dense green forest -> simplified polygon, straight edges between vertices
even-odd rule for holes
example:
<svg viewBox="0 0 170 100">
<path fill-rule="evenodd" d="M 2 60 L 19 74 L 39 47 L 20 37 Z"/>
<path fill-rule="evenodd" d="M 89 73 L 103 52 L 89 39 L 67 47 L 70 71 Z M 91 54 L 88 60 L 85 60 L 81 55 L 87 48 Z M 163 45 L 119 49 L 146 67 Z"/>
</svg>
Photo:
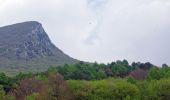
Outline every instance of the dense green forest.
<svg viewBox="0 0 170 100">
<path fill-rule="evenodd" d="M 5 73 L 0 73 L 0 100 L 170 100 L 170 68 L 168 65 L 164 64 L 160 67 L 154 65 L 148 62 L 146 63 L 134 62 L 130 65 L 126 59 L 122 61 L 118 60 L 118 61 L 107 64 L 91 63 L 80 62 L 76 64 L 71 65 L 67 64 L 60 66 L 51 66 L 48 70 L 44 72 L 31 73 L 19 73 L 18 75 L 11 77 L 7 76 Z"/>
</svg>

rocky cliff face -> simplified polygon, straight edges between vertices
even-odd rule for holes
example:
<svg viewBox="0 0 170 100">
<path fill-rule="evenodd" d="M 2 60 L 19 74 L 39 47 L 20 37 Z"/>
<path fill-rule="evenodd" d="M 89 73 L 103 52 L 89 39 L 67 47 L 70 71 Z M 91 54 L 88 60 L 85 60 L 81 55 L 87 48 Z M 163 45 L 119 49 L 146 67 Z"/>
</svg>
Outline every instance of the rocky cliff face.
<svg viewBox="0 0 170 100">
<path fill-rule="evenodd" d="M 66 63 L 75 63 L 78 61 L 74 59 L 65 54 L 59 49 L 52 44 L 48 36 L 40 23 L 33 21 L 29 21 L 31 22 L 25 22 L 7 26 L 3 27 L 0 27 L 0 67 L 25 67 L 29 66 L 34 67 L 44 67 L 46 68 L 51 65 L 60 65 Z"/>
</svg>

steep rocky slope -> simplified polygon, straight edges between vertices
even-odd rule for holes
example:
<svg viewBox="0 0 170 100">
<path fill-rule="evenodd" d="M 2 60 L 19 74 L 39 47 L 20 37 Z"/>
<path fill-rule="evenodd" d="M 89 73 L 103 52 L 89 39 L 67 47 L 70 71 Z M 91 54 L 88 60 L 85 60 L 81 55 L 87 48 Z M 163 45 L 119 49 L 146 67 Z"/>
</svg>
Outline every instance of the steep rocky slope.
<svg viewBox="0 0 170 100">
<path fill-rule="evenodd" d="M 24 22 L 2 27 L 0 27 L 0 68 L 6 68 L 4 69 L 12 68 L 16 70 L 28 69 L 32 69 L 43 70 L 47 68 L 51 65 L 60 65 L 66 63 L 75 63 L 78 61 L 74 59 L 65 54 L 58 48 L 53 44 L 51 42 L 48 36 L 44 30 L 42 26 L 39 22 L 34 21 L 30 21 L 28 22 Z"/>
</svg>

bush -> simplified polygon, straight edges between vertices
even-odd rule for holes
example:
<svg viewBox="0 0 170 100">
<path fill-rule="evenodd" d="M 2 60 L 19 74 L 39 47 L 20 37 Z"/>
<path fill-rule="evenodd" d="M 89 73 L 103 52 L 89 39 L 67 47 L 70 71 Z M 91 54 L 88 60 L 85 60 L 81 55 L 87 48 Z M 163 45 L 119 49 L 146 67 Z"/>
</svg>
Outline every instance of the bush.
<svg viewBox="0 0 170 100">
<path fill-rule="evenodd" d="M 39 95 L 39 93 L 35 93 L 31 94 L 31 95 L 26 97 L 25 100 L 37 100 L 37 99 Z"/>
<path fill-rule="evenodd" d="M 137 99 L 139 95 L 139 90 L 136 85 L 129 83 L 126 80 L 122 79 L 116 79 L 111 78 L 107 79 L 94 81 L 83 81 L 69 80 L 68 83 L 71 88 L 72 89 L 74 94 L 76 98 L 76 100 L 123 100 L 128 99 L 133 100 L 137 100 Z"/>
<path fill-rule="evenodd" d="M 0 100 L 3 100 L 5 96 L 5 90 L 4 92 L 3 87 L 4 86 L 0 85 Z"/>
<path fill-rule="evenodd" d="M 170 79 L 160 79 L 162 80 L 157 81 L 159 80 L 152 80 L 152 81 L 148 83 L 148 86 L 146 90 L 148 89 L 148 100 L 150 99 L 161 100 L 170 100 Z"/>
</svg>

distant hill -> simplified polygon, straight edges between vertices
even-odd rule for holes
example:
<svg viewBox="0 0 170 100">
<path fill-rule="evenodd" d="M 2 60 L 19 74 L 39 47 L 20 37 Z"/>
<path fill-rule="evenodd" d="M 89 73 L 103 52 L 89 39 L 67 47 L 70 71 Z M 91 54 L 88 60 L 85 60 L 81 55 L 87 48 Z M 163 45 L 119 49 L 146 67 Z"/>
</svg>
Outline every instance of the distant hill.
<svg viewBox="0 0 170 100">
<path fill-rule="evenodd" d="M 48 36 L 44 30 L 42 26 L 39 22 L 34 21 L 30 21 L 28 22 L 24 22 L 2 27 L 0 27 L 0 69 L 7 70 L 8 72 L 9 68 L 11 71 L 35 70 L 42 71 L 48 68 L 49 66 L 54 65 L 61 65 L 66 63 L 70 64 L 78 62 L 78 60 L 72 58 L 65 54 L 58 48 L 53 44 L 51 42 Z"/>
</svg>

